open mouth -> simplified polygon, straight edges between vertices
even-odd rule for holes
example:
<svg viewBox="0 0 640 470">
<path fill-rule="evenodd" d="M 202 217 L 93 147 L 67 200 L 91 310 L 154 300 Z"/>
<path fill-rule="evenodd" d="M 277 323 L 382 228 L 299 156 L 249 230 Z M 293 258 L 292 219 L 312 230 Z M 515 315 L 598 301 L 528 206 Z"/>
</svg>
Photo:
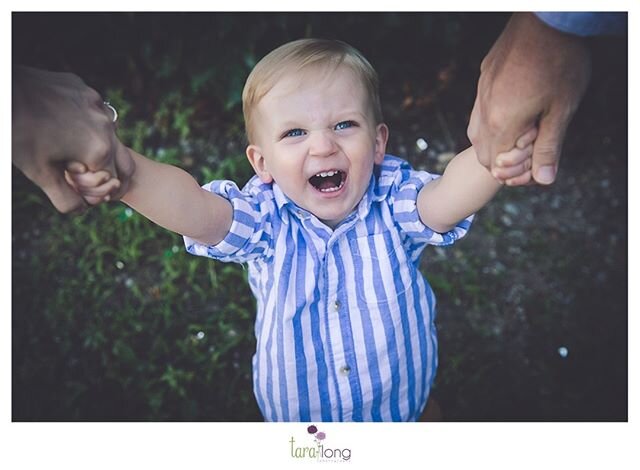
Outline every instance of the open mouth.
<svg viewBox="0 0 640 470">
<path fill-rule="evenodd" d="M 321 192 L 328 193 L 340 190 L 344 185 L 346 178 L 346 173 L 340 170 L 329 170 L 331 171 L 321 172 L 309 178 L 309 183 Z"/>
</svg>

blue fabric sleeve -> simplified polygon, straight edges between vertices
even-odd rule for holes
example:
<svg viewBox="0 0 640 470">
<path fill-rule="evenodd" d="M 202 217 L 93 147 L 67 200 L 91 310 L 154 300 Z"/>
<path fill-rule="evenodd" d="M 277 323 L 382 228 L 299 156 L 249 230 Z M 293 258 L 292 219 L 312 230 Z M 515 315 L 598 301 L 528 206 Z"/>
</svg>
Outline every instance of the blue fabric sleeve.
<svg viewBox="0 0 640 470">
<path fill-rule="evenodd" d="M 229 231 L 225 238 L 215 246 L 202 244 L 188 237 L 184 237 L 185 248 L 191 254 L 213 258 L 225 262 L 243 263 L 269 254 L 271 247 L 271 219 L 273 204 L 261 194 L 257 196 L 238 189 L 237 185 L 230 181 L 214 181 L 203 186 L 204 189 L 228 199 L 233 207 L 233 220 Z"/>
<path fill-rule="evenodd" d="M 441 246 L 450 245 L 467 234 L 474 216 L 472 215 L 462 220 L 448 232 L 442 233 L 437 232 L 423 224 L 419 216 L 417 204 L 417 197 L 423 186 L 440 177 L 424 171 L 414 171 L 407 162 L 403 162 L 396 171 L 394 183 L 391 188 L 390 197 L 393 208 L 393 215 L 396 223 L 406 235 L 414 243 L 425 245 L 431 244 Z"/>
<path fill-rule="evenodd" d="M 623 35 L 627 33 L 627 12 L 536 12 L 535 15 L 542 21 L 548 25 L 558 30 L 568 33 L 580 36 Z"/>
</svg>

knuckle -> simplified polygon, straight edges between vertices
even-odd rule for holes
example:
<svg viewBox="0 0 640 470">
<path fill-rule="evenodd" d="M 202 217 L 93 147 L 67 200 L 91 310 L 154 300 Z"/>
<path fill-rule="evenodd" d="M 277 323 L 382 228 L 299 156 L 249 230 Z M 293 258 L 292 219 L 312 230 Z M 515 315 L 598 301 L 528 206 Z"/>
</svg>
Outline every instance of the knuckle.
<svg viewBox="0 0 640 470">
<path fill-rule="evenodd" d="M 104 101 L 102 97 L 96 90 L 92 88 L 87 86 L 84 90 L 83 93 L 86 100 L 90 103 L 96 104 L 100 106 L 102 106 L 103 102 Z"/>
<path fill-rule="evenodd" d="M 506 126 L 509 121 L 505 112 L 500 109 L 492 108 L 488 114 L 486 118 L 485 124 L 491 133 L 496 134 L 502 133 Z"/>
<path fill-rule="evenodd" d="M 552 145 L 542 145 L 535 148 L 534 158 L 537 164 L 548 163 L 552 163 L 556 162 L 559 158 L 559 151 L 557 147 Z"/>
<path fill-rule="evenodd" d="M 467 128 L 467 136 L 471 143 L 475 145 L 475 143 L 478 137 L 479 137 L 478 132 L 476 126 L 469 125 Z"/>
<path fill-rule="evenodd" d="M 91 142 L 86 151 L 86 160 L 90 167 L 93 171 L 102 169 L 108 166 L 112 160 L 112 146 L 110 140 L 107 139 L 100 136 L 95 135 L 90 141 Z"/>
<path fill-rule="evenodd" d="M 98 109 L 100 110 L 93 113 L 94 125 L 96 132 L 106 136 L 114 133 L 114 123 L 108 113 L 109 113 L 108 109 Z"/>
<path fill-rule="evenodd" d="M 69 72 L 60 72 L 60 77 L 64 80 L 77 86 L 79 86 L 86 87 L 85 83 L 81 77 L 73 73 Z"/>
</svg>

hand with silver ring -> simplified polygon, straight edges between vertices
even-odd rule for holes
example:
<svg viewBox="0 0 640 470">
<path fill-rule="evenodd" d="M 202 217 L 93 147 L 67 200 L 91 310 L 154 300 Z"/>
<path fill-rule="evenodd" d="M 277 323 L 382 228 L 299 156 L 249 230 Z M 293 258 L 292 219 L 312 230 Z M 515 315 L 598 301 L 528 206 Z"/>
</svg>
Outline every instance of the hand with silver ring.
<svg viewBox="0 0 640 470">
<path fill-rule="evenodd" d="M 117 110 L 75 74 L 51 72 L 22 66 L 14 66 L 12 70 L 12 161 L 24 174 L 44 191 L 58 211 L 66 213 L 87 207 L 87 202 L 67 182 L 64 169 L 74 162 L 78 162 L 93 172 L 104 171 L 119 182 L 119 188 L 111 194 L 111 199 L 118 199 L 127 191 L 130 177 L 133 172 L 133 162 L 128 150 L 117 138 L 114 124 L 118 117 Z"/>
</svg>

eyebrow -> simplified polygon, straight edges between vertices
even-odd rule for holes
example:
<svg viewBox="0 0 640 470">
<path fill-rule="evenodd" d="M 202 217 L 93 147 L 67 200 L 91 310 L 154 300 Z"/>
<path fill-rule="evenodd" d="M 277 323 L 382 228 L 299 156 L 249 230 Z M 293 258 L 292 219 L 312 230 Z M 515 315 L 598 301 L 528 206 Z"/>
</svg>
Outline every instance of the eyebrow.
<svg viewBox="0 0 640 470">
<path fill-rule="evenodd" d="M 282 123 L 278 123 L 277 125 L 277 129 L 291 129 L 300 127 L 300 125 L 299 121 L 298 121 L 289 120 Z"/>
<path fill-rule="evenodd" d="M 359 111 L 353 110 L 348 110 L 346 111 L 341 111 L 338 115 L 341 119 L 335 119 L 336 122 L 338 122 L 357 116 L 366 121 L 366 115 Z M 297 128 L 302 127 L 301 123 L 304 119 L 295 120 L 289 119 L 281 123 L 277 123 L 277 128 L 285 130 Z"/>
</svg>

